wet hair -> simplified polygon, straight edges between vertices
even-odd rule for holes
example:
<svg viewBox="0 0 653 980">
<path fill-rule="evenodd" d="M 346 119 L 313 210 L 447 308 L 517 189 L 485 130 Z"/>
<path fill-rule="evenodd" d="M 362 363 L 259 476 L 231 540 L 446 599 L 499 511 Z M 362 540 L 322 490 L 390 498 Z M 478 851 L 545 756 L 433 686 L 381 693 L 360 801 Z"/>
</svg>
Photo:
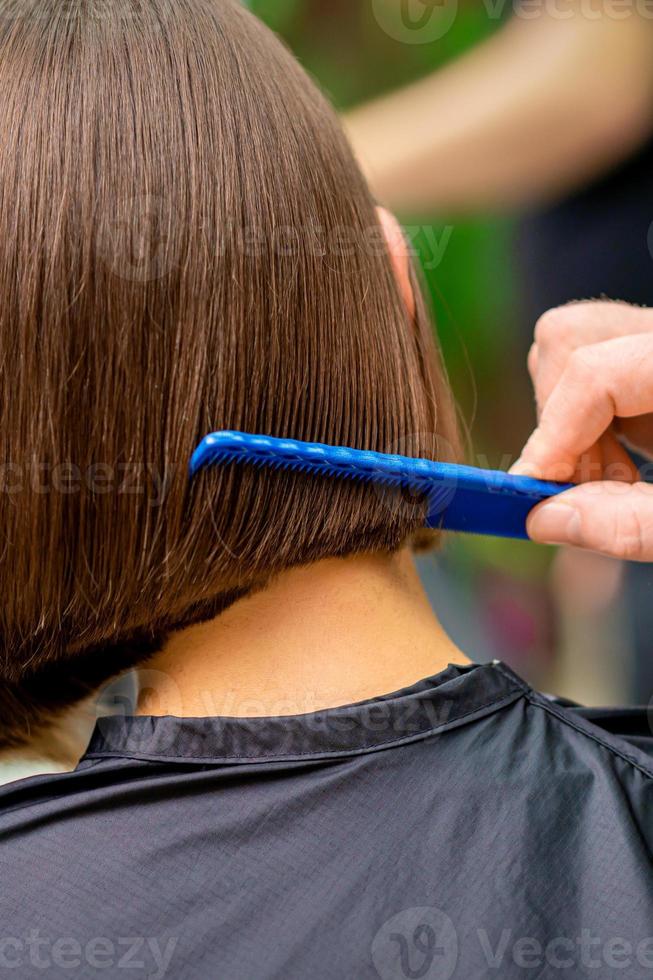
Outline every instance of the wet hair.
<svg viewBox="0 0 653 980">
<path fill-rule="evenodd" d="M 373 202 L 331 107 L 280 41 L 235 0 L 0 0 L 0 715 L 0 745 L 17 744 L 52 714 L 162 646 L 168 632 L 211 617 L 284 569 L 325 558 L 399 549 L 423 523 L 424 504 L 346 481 L 232 467 L 206 472 L 190 483 L 187 468 L 192 451 L 206 433 L 227 428 L 442 459 L 458 453 L 454 410 L 422 298 L 413 319 L 400 295 Z"/>
</svg>

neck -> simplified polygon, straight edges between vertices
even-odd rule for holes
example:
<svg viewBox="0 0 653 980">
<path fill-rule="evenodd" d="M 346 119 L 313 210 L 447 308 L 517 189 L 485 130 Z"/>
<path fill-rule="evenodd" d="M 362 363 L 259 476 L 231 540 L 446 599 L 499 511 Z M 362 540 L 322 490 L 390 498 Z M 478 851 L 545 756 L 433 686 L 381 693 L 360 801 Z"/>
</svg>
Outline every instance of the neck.
<svg viewBox="0 0 653 980">
<path fill-rule="evenodd" d="M 173 635 L 165 648 L 140 671 L 139 714 L 198 717 L 219 715 L 242 716 L 270 716 L 307 713 L 387 694 L 443 670 L 451 662 L 468 662 L 443 631 L 431 609 L 408 550 L 394 556 L 372 555 L 323 562 L 282 573 L 263 591 L 241 600 L 216 619 Z"/>
</svg>

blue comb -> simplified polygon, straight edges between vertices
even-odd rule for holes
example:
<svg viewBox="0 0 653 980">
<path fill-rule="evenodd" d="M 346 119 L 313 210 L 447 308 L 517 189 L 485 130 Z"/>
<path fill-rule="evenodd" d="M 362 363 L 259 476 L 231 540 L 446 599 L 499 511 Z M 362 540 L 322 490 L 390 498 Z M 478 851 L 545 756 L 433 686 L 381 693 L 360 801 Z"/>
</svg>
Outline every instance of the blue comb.
<svg viewBox="0 0 653 980">
<path fill-rule="evenodd" d="M 571 488 L 573 484 L 560 484 L 460 465 L 271 437 L 225 431 L 208 435 L 194 452 L 190 465 L 190 476 L 194 476 L 205 467 L 235 462 L 273 469 L 286 469 L 319 475 L 363 481 L 391 488 L 401 488 L 426 495 L 429 505 L 426 527 L 435 529 L 521 539 L 527 539 L 526 522 L 530 511 L 538 504 Z"/>
</svg>

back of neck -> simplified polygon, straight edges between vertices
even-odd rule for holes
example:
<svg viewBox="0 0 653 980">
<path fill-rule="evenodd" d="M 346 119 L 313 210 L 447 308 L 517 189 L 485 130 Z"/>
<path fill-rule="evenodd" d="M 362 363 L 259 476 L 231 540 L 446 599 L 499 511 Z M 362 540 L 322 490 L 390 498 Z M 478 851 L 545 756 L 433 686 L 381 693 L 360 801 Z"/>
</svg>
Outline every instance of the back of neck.
<svg viewBox="0 0 653 980">
<path fill-rule="evenodd" d="M 395 555 L 371 555 L 329 560 L 282 573 L 265 590 L 241 600 L 216 619 L 174 635 L 165 648 L 140 671 L 139 714 L 202 717 L 221 715 L 249 717 L 308 713 L 389 693 L 440 671 L 450 662 L 468 662 L 441 628 L 430 607 L 408 550 Z"/>
</svg>

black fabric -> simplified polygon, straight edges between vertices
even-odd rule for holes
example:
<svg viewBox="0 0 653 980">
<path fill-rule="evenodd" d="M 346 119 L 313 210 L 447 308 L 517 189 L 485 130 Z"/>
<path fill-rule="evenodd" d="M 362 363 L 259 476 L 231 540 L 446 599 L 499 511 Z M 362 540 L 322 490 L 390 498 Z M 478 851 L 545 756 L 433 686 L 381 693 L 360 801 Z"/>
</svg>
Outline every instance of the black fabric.
<svg viewBox="0 0 653 980">
<path fill-rule="evenodd" d="M 653 307 L 653 141 L 649 141 L 626 161 L 601 178 L 550 208 L 527 216 L 521 222 L 516 259 L 519 279 L 523 292 L 528 322 L 532 325 L 538 317 L 548 309 L 571 301 L 604 297 Z"/>
<path fill-rule="evenodd" d="M 207 980 L 416 978 L 549 977 L 653 977 L 653 740 L 645 711 L 590 711 L 563 705 L 533 691 L 504 665 L 454 667 L 397 694 L 315 715 L 278 719 L 101 718 L 86 755 L 75 773 L 20 781 L 0 789 L 0 976 L 110 977 L 143 976 Z"/>
</svg>

